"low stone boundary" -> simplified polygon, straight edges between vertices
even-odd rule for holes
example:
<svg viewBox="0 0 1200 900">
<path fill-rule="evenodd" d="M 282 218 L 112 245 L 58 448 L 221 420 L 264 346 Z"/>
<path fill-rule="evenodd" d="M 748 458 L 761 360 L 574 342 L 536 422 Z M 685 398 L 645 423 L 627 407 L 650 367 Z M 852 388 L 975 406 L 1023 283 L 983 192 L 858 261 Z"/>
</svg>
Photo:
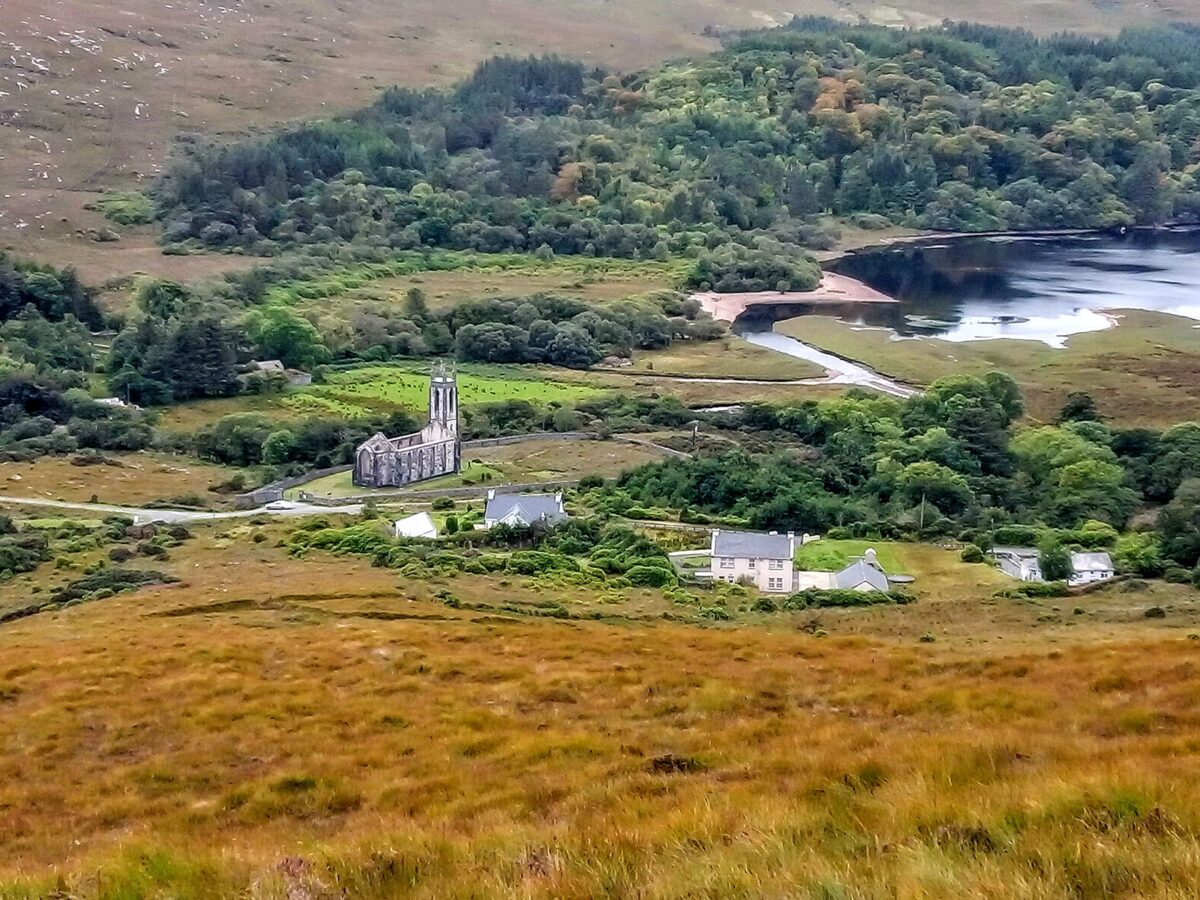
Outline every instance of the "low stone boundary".
<svg viewBox="0 0 1200 900">
<path fill-rule="evenodd" d="M 632 526 L 636 527 L 652 529 L 656 528 L 665 530 L 682 531 L 699 534 L 704 533 L 710 533 L 716 526 L 677 522 L 673 521 L 644 520 L 632 519 L 622 517 L 622 521 Z"/>
<path fill-rule="evenodd" d="M 463 451 L 496 446 L 504 446 L 538 440 L 563 440 L 570 441 L 593 440 L 600 440 L 602 436 L 593 432 L 542 432 L 536 433 L 495 437 L 462 442 Z"/>
<path fill-rule="evenodd" d="M 350 465 L 342 465 L 308 472 L 301 475 L 288 477 L 235 497 L 235 509 L 250 509 L 283 499 L 284 492 L 315 480 L 350 470 L 354 467 Z"/>
<path fill-rule="evenodd" d="M 424 502 L 440 498 L 461 499 L 483 499 L 492 489 L 498 493 L 515 493 L 541 491 L 545 492 L 561 490 L 577 486 L 580 480 L 560 480 L 547 482 L 496 484 L 487 484 L 430 490 L 399 490 L 392 492 L 377 492 L 367 495 L 346 496 L 334 498 L 320 496 L 301 491 L 298 496 L 299 500 L 308 504 L 333 508 L 340 506 L 362 504 L 374 501 L 399 501 Z"/>
<path fill-rule="evenodd" d="M 690 458 L 691 454 L 685 451 L 676 450 L 648 440 L 621 435 L 614 435 L 611 440 L 623 443 L 646 448 L 677 458 Z"/>
</svg>

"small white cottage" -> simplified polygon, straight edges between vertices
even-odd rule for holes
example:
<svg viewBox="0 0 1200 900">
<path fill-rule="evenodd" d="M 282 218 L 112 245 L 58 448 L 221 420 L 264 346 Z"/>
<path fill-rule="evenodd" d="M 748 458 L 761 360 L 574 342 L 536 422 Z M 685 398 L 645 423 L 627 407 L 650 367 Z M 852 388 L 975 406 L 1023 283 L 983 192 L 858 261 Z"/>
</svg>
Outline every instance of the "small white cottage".
<svg viewBox="0 0 1200 900">
<path fill-rule="evenodd" d="M 395 522 L 393 526 L 394 536 L 398 538 L 411 538 L 434 539 L 438 538 L 438 530 L 432 518 L 428 512 L 421 512 Z"/>
<path fill-rule="evenodd" d="M 1069 586 L 1076 587 L 1109 580 L 1115 577 L 1115 569 L 1109 553 L 1104 552 L 1073 552 L 1070 556 L 1072 573 L 1068 581 Z"/>
</svg>

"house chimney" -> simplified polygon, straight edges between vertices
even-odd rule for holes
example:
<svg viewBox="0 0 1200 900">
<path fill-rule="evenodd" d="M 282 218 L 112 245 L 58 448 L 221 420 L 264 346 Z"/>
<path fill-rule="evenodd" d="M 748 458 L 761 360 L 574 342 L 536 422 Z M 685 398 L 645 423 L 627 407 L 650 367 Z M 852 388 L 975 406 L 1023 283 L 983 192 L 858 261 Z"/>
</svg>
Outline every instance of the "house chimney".
<svg viewBox="0 0 1200 900">
<path fill-rule="evenodd" d="M 489 501 L 495 498 L 496 491 L 494 488 L 489 488 L 487 494 L 487 498 Z"/>
</svg>

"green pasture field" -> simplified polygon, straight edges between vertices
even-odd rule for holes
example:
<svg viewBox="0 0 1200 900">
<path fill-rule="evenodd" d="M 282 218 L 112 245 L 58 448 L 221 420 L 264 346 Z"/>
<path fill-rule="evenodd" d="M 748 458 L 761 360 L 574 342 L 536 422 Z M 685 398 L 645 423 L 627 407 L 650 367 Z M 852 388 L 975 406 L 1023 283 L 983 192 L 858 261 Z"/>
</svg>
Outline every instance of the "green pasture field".
<svg viewBox="0 0 1200 900">
<path fill-rule="evenodd" d="M 330 375 L 324 383 L 287 395 L 282 402 L 285 407 L 303 413 L 328 413 L 353 418 L 400 409 L 425 410 L 428 404 L 429 375 L 411 367 L 380 365 L 352 369 Z M 540 406 L 556 403 L 566 403 L 598 396 L 603 392 L 583 384 L 560 382 L 529 377 L 534 370 L 492 366 L 481 370 L 459 371 L 458 376 L 460 403 L 463 407 L 510 401 L 524 401 Z"/>
<path fill-rule="evenodd" d="M 885 542 L 860 541 L 852 540 L 829 540 L 823 539 L 798 548 L 795 558 L 795 563 L 798 568 L 810 571 L 837 571 L 844 568 L 852 562 L 854 558 L 863 556 L 867 549 L 875 548 L 878 561 L 888 574 L 900 574 L 905 572 L 905 567 L 901 562 L 897 553 L 897 547 L 904 546 Z"/>
</svg>

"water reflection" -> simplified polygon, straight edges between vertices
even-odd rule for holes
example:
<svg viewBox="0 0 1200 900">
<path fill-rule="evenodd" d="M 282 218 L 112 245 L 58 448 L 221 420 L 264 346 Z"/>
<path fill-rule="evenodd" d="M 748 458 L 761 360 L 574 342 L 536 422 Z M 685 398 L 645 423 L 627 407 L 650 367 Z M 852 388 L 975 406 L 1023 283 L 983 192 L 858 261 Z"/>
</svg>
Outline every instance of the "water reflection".
<svg viewBox="0 0 1200 900">
<path fill-rule="evenodd" d="M 935 244 L 904 245 L 854 254 L 832 265 L 833 270 L 860 279 L 902 301 L 901 305 L 822 308 L 822 314 L 834 314 L 856 324 L 890 327 L 901 335 L 931 335 L 953 341 L 1013 338 L 1038 340 L 1060 347 L 1070 335 L 1107 328 L 1114 320 L 1102 310 L 1134 309 L 1162 311 L 1200 320 L 1200 230 L 1179 230 L 1118 236 L 964 238 Z M 740 324 L 749 332 L 790 315 L 808 314 L 812 308 L 788 307 L 769 312 L 756 311 L 753 319 Z"/>
</svg>

